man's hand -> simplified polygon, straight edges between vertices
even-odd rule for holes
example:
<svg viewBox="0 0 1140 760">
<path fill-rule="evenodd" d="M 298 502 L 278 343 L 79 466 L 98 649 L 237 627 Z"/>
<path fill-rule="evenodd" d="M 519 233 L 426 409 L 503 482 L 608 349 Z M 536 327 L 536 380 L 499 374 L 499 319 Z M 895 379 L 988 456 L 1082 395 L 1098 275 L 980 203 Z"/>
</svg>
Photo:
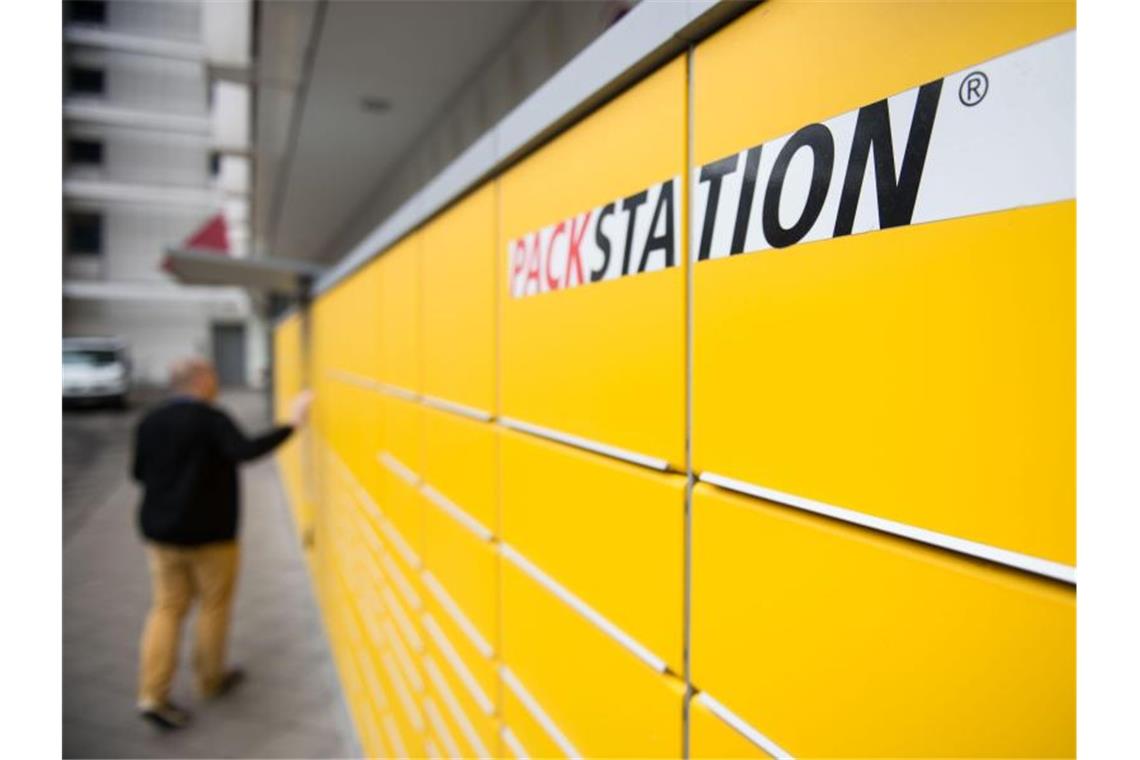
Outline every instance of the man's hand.
<svg viewBox="0 0 1140 760">
<path fill-rule="evenodd" d="M 297 395 L 292 402 L 291 417 L 291 424 L 296 428 L 303 428 L 307 422 L 310 408 L 314 395 L 311 390 L 306 389 Z"/>
</svg>

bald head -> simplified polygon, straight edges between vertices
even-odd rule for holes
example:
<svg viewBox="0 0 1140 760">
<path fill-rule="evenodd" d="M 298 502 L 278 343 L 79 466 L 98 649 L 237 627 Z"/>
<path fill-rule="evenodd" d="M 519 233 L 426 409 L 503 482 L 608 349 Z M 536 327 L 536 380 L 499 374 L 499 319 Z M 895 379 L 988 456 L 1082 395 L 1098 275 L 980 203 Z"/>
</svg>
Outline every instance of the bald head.
<svg viewBox="0 0 1140 760">
<path fill-rule="evenodd" d="M 212 400 L 217 394 L 217 377 L 212 363 L 201 357 L 194 356 L 178 360 L 171 366 L 170 375 L 172 389 L 176 392 L 196 397 L 205 400 Z"/>
</svg>

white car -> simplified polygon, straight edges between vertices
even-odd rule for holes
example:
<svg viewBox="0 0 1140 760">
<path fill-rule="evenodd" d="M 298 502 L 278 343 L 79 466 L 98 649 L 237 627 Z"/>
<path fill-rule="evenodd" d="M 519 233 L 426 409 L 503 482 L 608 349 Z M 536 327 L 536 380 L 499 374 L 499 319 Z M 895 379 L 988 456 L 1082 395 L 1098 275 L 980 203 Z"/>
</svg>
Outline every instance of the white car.
<svg viewBox="0 0 1140 760">
<path fill-rule="evenodd" d="M 64 403 L 91 402 L 111 403 L 120 407 L 126 406 L 130 389 L 130 362 L 126 342 L 116 338 L 64 338 L 63 343 L 62 359 L 63 399 Z"/>
</svg>

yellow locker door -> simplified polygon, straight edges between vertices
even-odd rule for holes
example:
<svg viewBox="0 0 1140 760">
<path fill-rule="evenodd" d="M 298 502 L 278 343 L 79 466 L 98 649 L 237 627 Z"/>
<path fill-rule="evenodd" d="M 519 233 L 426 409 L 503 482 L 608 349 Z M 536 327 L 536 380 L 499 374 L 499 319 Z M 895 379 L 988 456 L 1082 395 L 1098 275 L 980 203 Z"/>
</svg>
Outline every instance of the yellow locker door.
<svg viewBox="0 0 1140 760">
<path fill-rule="evenodd" d="M 489 181 L 427 224 L 422 233 L 423 392 L 429 396 L 493 413 L 495 401 L 495 331 L 496 309 L 495 228 L 496 219 L 495 182 Z"/>
<path fill-rule="evenodd" d="M 421 390 L 422 360 L 420 283 L 422 262 L 422 238 L 414 232 L 382 254 L 379 260 L 379 346 L 378 379 L 382 382 L 408 392 L 417 393 Z M 344 326 L 351 330 L 351 321 Z"/>
<path fill-rule="evenodd" d="M 1067 585 L 767 502 L 698 484 L 694 491 L 693 518 L 691 676 L 696 685 L 794 757 L 1071 757 L 1075 752 L 1075 591 Z"/>
<path fill-rule="evenodd" d="M 666 661 L 674 672 L 683 672 L 682 660 L 684 557 L 684 477 L 664 474 L 523 434 L 505 431 L 500 436 L 502 463 L 501 507 L 503 541 L 657 657 Z"/>
<path fill-rule="evenodd" d="M 424 499 L 425 531 L 425 566 L 431 577 L 424 580 L 429 584 L 438 583 L 482 638 L 493 645 L 498 637 L 498 555 L 490 535 L 478 532 L 465 522 L 457 519 L 454 512 L 429 499 Z"/>
<path fill-rule="evenodd" d="M 501 313 L 501 415 L 524 423 L 544 427 L 682 467 L 684 462 L 684 192 L 686 73 L 683 58 L 666 65 L 503 174 L 499 181 L 501 223 L 498 249 Z"/>
<path fill-rule="evenodd" d="M 696 469 L 713 482 L 741 481 L 779 500 L 809 500 L 1068 566 L 1075 563 L 1075 501 L 1073 77 L 1073 3 L 801 3 L 772 0 L 697 45 L 694 54 L 694 256 L 693 456 Z M 743 85 L 742 71 L 768 72 Z"/>
<path fill-rule="evenodd" d="M 492 532 L 497 531 L 497 428 L 492 424 L 461 415 L 425 407 L 422 412 L 424 447 L 423 477 L 427 487 Z"/>
<path fill-rule="evenodd" d="M 509 670 L 572 748 L 586 756 L 611 757 L 677 757 L 681 754 L 683 681 L 667 673 L 657 672 L 510 562 L 502 562 L 502 657 Z M 508 685 L 517 698 L 518 688 Z"/>
</svg>

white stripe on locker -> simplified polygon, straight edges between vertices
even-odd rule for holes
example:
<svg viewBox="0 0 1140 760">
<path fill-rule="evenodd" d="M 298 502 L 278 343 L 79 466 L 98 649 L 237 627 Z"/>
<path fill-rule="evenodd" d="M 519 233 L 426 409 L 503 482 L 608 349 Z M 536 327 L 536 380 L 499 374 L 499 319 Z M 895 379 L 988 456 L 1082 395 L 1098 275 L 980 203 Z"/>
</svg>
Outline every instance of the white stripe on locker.
<svg viewBox="0 0 1140 760">
<path fill-rule="evenodd" d="M 379 754 L 383 752 L 382 756 L 390 757 L 391 753 L 384 739 L 378 724 L 372 718 L 366 721 L 365 730 L 372 744 L 376 745 L 379 749 Z"/>
<path fill-rule="evenodd" d="M 414 567 L 418 568 L 422 566 L 421 559 L 391 522 L 390 520 L 385 520 L 381 526 L 386 536 L 392 543 L 396 549 L 404 558 L 406 562 Z"/>
<path fill-rule="evenodd" d="M 705 472 L 700 475 L 701 481 L 723 488 L 882 532 L 906 538 L 1072 584 L 1076 585 L 1076 568 L 1071 566 L 961 538 L 832 505 L 712 473 Z"/>
<path fill-rule="evenodd" d="M 362 612 L 362 616 L 367 633 L 376 641 L 380 641 L 383 637 L 381 631 L 377 629 L 377 620 L 382 618 L 381 612 L 377 606 L 374 597 L 368 596 L 365 600 L 366 609 Z"/>
<path fill-rule="evenodd" d="M 448 758 L 459 758 L 463 757 L 453 736 L 439 713 L 430 697 L 425 696 L 423 702 L 424 709 L 435 733 L 444 745 Z"/>
<path fill-rule="evenodd" d="M 373 516 L 372 517 L 378 521 L 386 519 L 379 507 L 365 489 L 358 485 L 358 494 L 366 512 Z"/>
<path fill-rule="evenodd" d="M 422 600 L 396 562 L 386 553 L 381 556 L 381 562 L 385 571 L 391 578 L 395 586 L 405 598 L 413 609 L 419 610 L 422 606 Z"/>
<path fill-rule="evenodd" d="M 379 462 L 396 475 L 414 487 L 418 487 L 420 480 L 419 475 L 388 451 L 380 451 L 377 456 Z"/>
<path fill-rule="evenodd" d="M 435 396 L 425 394 L 421 396 L 422 402 L 426 405 L 440 410 L 449 412 L 481 421 L 489 421 L 494 418 L 491 413 L 478 408 L 443 399 Z"/>
<path fill-rule="evenodd" d="M 423 717 L 390 653 L 385 651 L 382 655 L 382 662 L 387 672 L 399 699 L 409 720 L 417 731 L 423 731 Z"/>
<path fill-rule="evenodd" d="M 712 712 L 746 738 L 772 756 L 781 760 L 791 760 L 792 756 L 785 750 L 773 741 L 750 725 L 706 692 L 701 692 L 694 697 L 703 704 Z"/>
<path fill-rule="evenodd" d="M 421 693 L 424 689 L 424 682 L 412 659 L 412 657 L 403 640 L 389 620 L 384 620 L 383 626 L 387 634 L 387 638 L 392 642 L 392 649 L 395 653 L 398 661 L 414 690 Z"/>
<path fill-rule="evenodd" d="M 543 728 L 550 737 L 569 758 L 582 758 L 581 754 L 574 746 L 535 699 L 507 666 L 504 664 L 499 667 L 501 681 L 512 691 L 532 716 Z"/>
<path fill-rule="evenodd" d="M 362 499 L 366 509 L 372 513 L 380 523 L 381 529 L 408 563 L 418 568 L 421 564 L 420 558 L 378 506 L 339 457 L 330 449 L 333 455 L 333 461 L 340 469 L 342 476 L 350 480 L 358 496 Z M 408 474 L 415 480 L 410 481 L 414 487 L 419 481 L 418 476 L 394 457 L 387 455 L 398 469 L 394 470 L 404 480 Z M 378 457 L 382 462 L 386 452 L 381 452 Z"/>
<path fill-rule="evenodd" d="M 420 652 L 424 649 L 422 640 L 416 631 L 411 619 L 388 586 L 380 590 L 382 596 L 388 609 L 410 645 L 415 651 Z"/>
<path fill-rule="evenodd" d="M 327 376 L 350 384 L 369 389 L 376 389 L 377 382 L 364 377 L 344 370 L 336 369 L 331 369 L 327 371 Z"/>
<path fill-rule="evenodd" d="M 387 710 L 389 706 L 389 702 L 386 694 L 377 678 L 373 667 L 361 668 L 364 672 L 365 680 L 369 690 L 373 696 L 373 700 L 378 710 L 383 711 Z M 366 652 L 363 657 L 370 657 Z"/>
<path fill-rule="evenodd" d="M 390 743 L 393 747 L 397 756 L 402 757 L 407 757 L 408 753 L 398 725 L 393 715 L 389 713 L 383 716 L 383 726 Z"/>
<path fill-rule="evenodd" d="M 372 525 L 363 525 L 360 529 L 365 538 L 365 542 L 370 549 L 374 560 L 379 561 L 385 554 L 384 548 Z"/>
<path fill-rule="evenodd" d="M 416 392 L 409 390 L 399 386 L 379 381 L 374 381 L 374 387 L 381 392 L 396 397 L 409 401 L 419 401 L 421 395 Z"/>
<path fill-rule="evenodd" d="M 634 452 L 571 434 L 510 418 L 501 416 L 498 422 L 509 428 L 541 437 L 642 466 L 661 471 L 668 471 L 668 463 L 662 459 Z"/>
<path fill-rule="evenodd" d="M 494 537 L 493 532 L 429 484 L 423 483 L 420 488 L 421 492 L 438 507 L 466 529 L 485 541 L 491 541 Z"/>
<path fill-rule="evenodd" d="M 516 759 L 517 760 L 530 760 L 530 756 L 512 730 L 507 726 L 503 726 L 500 730 L 500 735 L 503 741 Z"/>
<path fill-rule="evenodd" d="M 467 636 L 484 657 L 489 659 L 493 657 L 494 650 L 490 643 L 482 636 L 476 627 L 430 572 L 425 570 L 422 575 L 425 585 L 449 615 Z"/>
<path fill-rule="evenodd" d="M 459 703 L 453 692 L 436 665 L 430 656 L 424 656 L 423 661 L 429 678 L 440 694 L 446 707 L 459 726 L 462 733 L 479 757 L 489 757 L 490 753 Z"/>
<path fill-rule="evenodd" d="M 422 617 L 425 629 L 440 650 L 446 660 L 452 667 L 459 679 L 464 685 L 484 713 L 489 716 L 494 715 L 494 705 L 464 661 L 430 614 L 425 612 Z"/>
<path fill-rule="evenodd" d="M 668 669 L 664 660 L 654 654 L 556 581 L 506 543 L 501 543 L 500 547 L 503 555 L 525 573 L 620 644 L 645 663 L 658 672 L 663 673 Z"/>
</svg>

